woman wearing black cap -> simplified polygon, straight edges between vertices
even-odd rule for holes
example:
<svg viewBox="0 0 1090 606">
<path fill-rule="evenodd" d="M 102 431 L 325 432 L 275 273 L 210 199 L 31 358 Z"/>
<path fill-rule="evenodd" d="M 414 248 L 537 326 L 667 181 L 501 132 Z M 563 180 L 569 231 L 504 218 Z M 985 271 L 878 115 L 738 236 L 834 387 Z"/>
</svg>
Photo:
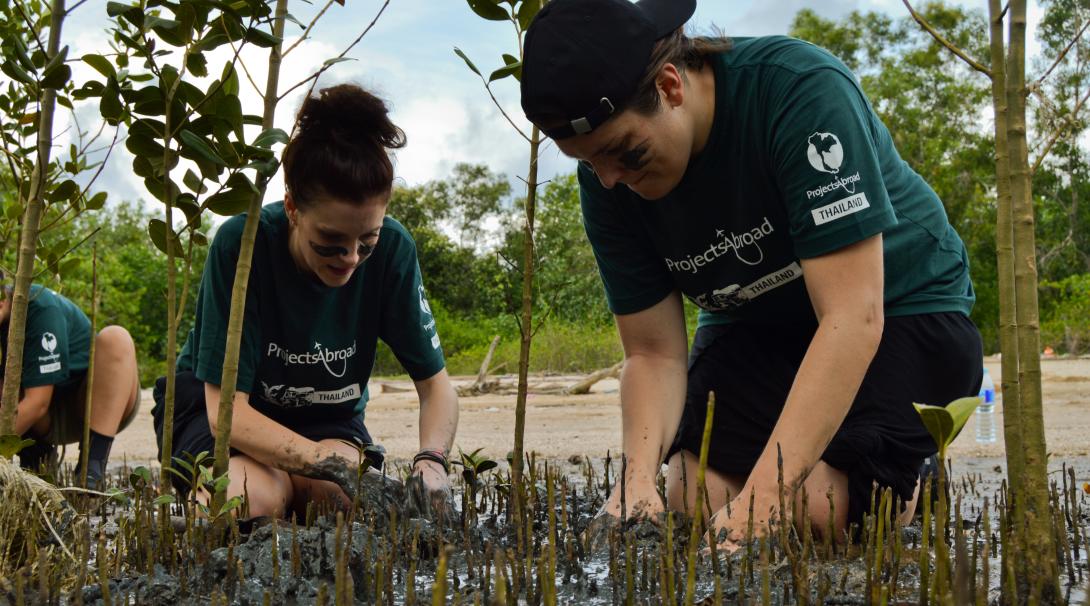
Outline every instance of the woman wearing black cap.
<svg viewBox="0 0 1090 606">
<path fill-rule="evenodd" d="M 751 497 L 758 529 L 779 512 L 778 458 L 789 497 L 809 493 L 809 516 L 820 533 L 833 517 L 838 533 L 863 517 L 874 489 L 890 488 L 910 516 L 917 498 L 920 464 L 937 450 L 911 403 L 943 404 L 978 391 L 982 373 L 980 335 L 967 316 L 975 299 L 965 249 L 932 188 L 902 160 L 851 72 L 827 51 L 789 37 L 688 39 L 680 29 L 695 10 L 695 0 L 554 0 L 539 13 L 527 35 L 521 84 L 523 111 L 569 156 L 578 159 L 583 217 L 626 354 L 621 391 L 628 513 L 662 510 L 653 480 L 663 460 L 669 463 L 667 499 L 670 508 L 694 510 L 695 476 L 709 392 L 717 396 L 708 472 L 709 495 L 717 527 L 735 541 L 744 535 Z M 701 308 L 700 322 L 687 358 L 682 294 Z M 620 494 L 614 492 L 604 511 L 620 516 Z"/>
</svg>

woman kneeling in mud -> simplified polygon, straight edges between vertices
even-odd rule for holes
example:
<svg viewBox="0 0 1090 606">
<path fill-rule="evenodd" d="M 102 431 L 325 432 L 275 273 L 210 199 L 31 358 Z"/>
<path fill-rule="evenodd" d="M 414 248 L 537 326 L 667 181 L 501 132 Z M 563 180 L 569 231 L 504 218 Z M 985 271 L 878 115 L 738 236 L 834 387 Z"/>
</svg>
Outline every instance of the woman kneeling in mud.
<svg viewBox="0 0 1090 606">
<path fill-rule="evenodd" d="M 346 489 L 354 485 L 361 449 L 373 443 L 364 423 L 368 379 L 375 360 L 377 339 L 387 343 L 413 380 L 420 400 L 420 448 L 413 465 L 413 475 L 434 504 L 450 498 L 446 459 L 457 425 L 458 407 L 422 282 L 414 241 L 403 226 L 385 214 L 394 174 L 387 150 L 404 146 L 404 133 L 389 120 L 384 101 L 353 85 L 338 85 L 306 99 L 298 113 L 296 131 L 283 153 L 286 193 L 283 201 L 262 207 L 249 278 L 232 426 L 228 497 L 246 494 L 250 516 L 281 516 L 304 511 L 309 501 L 348 505 Z M 241 214 L 222 224 L 210 248 L 198 296 L 195 324 L 179 357 L 171 457 L 213 451 L 232 286 L 246 216 Z M 165 377 L 156 382 L 154 420 L 160 450 L 162 443 Z"/>
</svg>

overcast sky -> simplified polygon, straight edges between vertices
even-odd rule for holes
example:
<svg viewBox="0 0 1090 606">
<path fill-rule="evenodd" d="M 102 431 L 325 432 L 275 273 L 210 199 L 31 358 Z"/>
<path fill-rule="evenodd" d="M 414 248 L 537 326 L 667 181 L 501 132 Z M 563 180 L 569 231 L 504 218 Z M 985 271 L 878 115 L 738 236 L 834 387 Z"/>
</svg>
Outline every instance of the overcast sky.
<svg viewBox="0 0 1090 606">
<path fill-rule="evenodd" d="M 446 177 L 457 162 L 483 163 L 514 181 L 526 172 L 528 147 L 494 107 L 482 85 L 453 52 L 455 46 L 462 48 L 485 74 L 502 65 L 501 54 L 517 48 L 512 27 L 508 23 L 486 21 L 474 15 L 463 0 L 392 0 L 374 27 L 349 55 L 356 60 L 335 65 L 322 78 L 323 85 L 352 81 L 381 94 L 391 106 L 393 119 L 407 133 L 408 145 L 396 157 L 397 174 L 403 183 L 411 185 Z M 883 11 L 898 18 L 907 14 L 900 0 L 698 0 L 697 12 L 690 24 L 699 34 L 716 27 L 730 35 L 785 34 L 793 16 L 802 8 L 811 8 L 827 18 L 838 19 L 854 9 Z M 381 5 L 379 0 L 347 0 L 346 6 L 333 5 L 309 37 L 286 57 L 281 78 L 281 91 L 312 73 L 323 61 L 340 53 L 371 22 Z M 65 26 L 64 41 L 72 47 L 68 57 L 107 50 L 105 1 L 90 0 L 77 9 Z M 122 148 L 110 160 L 97 188 L 109 191 L 113 200 L 147 198 L 141 180 L 131 174 L 131 156 Z M 517 83 L 509 78 L 493 87 L 499 101 L 521 126 L 526 127 L 519 107 Z M 542 153 L 542 177 L 573 171 L 574 164 L 549 147 Z M 278 109 L 277 126 L 290 131 L 291 120 L 300 103 L 305 86 L 286 98 Z M 306 24 L 325 1 L 313 0 L 313 4 L 292 0 L 289 11 Z M 265 51 L 245 54 L 254 80 L 264 86 L 264 69 L 258 69 L 268 55 Z M 244 81 L 243 102 L 246 112 L 260 113 L 259 97 Z M 267 201 L 279 200 L 284 190 L 281 177 L 270 183 Z M 80 114 L 84 129 L 92 125 L 97 107 L 86 107 Z M 218 74 L 228 49 L 210 59 L 209 71 Z M 285 42 L 293 45 L 303 30 L 289 24 Z M 76 83 L 97 74 L 76 65 Z M 1039 10 L 1030 6 L 1031 33 Z M 984 8 L 983 2 L 956 1 L 960 4 Z M 56 132 L 64 131 L 63 117 Z"/>
</svg>

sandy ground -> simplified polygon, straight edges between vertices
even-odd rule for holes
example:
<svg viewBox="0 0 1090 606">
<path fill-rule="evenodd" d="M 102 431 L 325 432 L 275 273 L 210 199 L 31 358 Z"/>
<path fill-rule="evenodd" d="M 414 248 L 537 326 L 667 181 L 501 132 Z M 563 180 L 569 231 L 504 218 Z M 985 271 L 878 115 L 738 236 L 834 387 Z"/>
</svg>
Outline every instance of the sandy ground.
<svg viewBox="0 0 1090 606">
<path fill-rule="evenodd" d="M 597 384 L 588 396 L 529 395 L 527 410 L 526 448 L 547 457 L 567 457 L 573 454 L 604 456 L 607 450 L 618 453 L 621 443 L 618 380 L 606 380 Z M 1085 462 L 1090 450 L 1090 359 L 1046 359 L 1042 360 L 1046 433 L 1051 463 L 1079 460 Z M 372 397 L 367 410 L 367 425 L 372 435 L 385 446 L 390 456 L 396 459 L 410 458 L 418 447 L 417 430 L 418 403 L 409 381 L 374 379 L 370 385 Z M 514 396 L 491 395 L 460 399 L 460 422 L 455 447 L 468 451 L 482 447 L 485 454 L 498 459 L 503 457 L 513 446 Z M 145 390 L 140 412 L 131 426 L 116 438 L 111 463 L 149 464 L 157 457 L 150 412 L 152 404 L 150 390 Z M 1001 461 L 1003 456 L 1002 409 L 1000 404 L 996 417 L 998 440 L 995 444 L 978 444 L 975 440 L 975 416 L 952 446 L 951 457 Z M 582 377 L 534 377 L 533 382 L 564 384 L 573 383 Z M 992 356 L 984 361 L 998 385 L 1000 362 Z M 391 393 L 382 389 L 384 384 L 410 391 Z M 75 460 L 77 448 L 69 448 L 67 459 Z M 469 383 L 471 377 L 457 377 L 455 383 Z"/>
</svg>

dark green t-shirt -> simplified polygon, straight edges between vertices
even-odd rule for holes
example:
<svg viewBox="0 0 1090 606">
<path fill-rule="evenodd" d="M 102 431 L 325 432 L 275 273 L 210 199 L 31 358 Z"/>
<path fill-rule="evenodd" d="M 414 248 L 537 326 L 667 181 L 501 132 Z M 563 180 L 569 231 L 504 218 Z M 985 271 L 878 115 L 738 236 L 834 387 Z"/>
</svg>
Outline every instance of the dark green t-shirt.
<svg viewBox="0 0 1090 606">
<path fill-rule="evenodd" d="M 249 279 L 237 388 L 249 394 L 252 406 L 283 424 L 320 415 L 343 419 L 363 412 L 368 398 L 366 387 L 375 359 L 378 338 L 387 343 L 413 380 L 428 379 L 445 366 L 434 319 L 424 293 L 414 241 L 402 225 L 392 218 L 385 217 L 376 249 L 343 287 L 330 288 L 298 270 L 288 250 L 288 223 L 282 202 L 262 208 Z M 198 296 L 195 323 L 178 361 L 179 370 L 193 370 L 200 381 L 220 385 L 231 294 L 246 214 L 229 219 L 219 229 L 210 248 Z"/>
<path fill-rule="evenodd" d="M 21 389 L 49 385 L 65 387 L 82 379 L 88 368 L 91 332 L 91 324 L 86 315 L 72 302 L 58 293 L 39 285 L 32 285 L 29 294 L 24 344 Z M 2 327 L 2 350 L 6 352 L 9 324 L 5 322 Z M 0 361 L 0 378 L 7 360 L 5 355 Z"/>
<path fill-rule="evenodd" d="M 801 259 L 820 256 L 880 233 L 884 236 L 885 314 L 889 316 L 956 311 L 968 314 L 975 299 L 964 245 L 950 224 L 938 195 L 899 157 L 887 128 L 881 123 L 849 69 L 826 51 L 806 42 L 777 36 L 735 39 L 733 50 L 714 57 L 716 108 L 711 134 L 702 153 L 692 159 L 680 184 L 665 198 L 648 202 L 621 185 L 607 191 L 588 168 L 579 168 L 584 223 L 597 259 L 611 309 L 616 314 L 633 313 L 651 307 L 676 288 L 701 307 L 700 325 L 737 321 L 772 321 L 814 313 L 802 277 Z"/>
</svg>

